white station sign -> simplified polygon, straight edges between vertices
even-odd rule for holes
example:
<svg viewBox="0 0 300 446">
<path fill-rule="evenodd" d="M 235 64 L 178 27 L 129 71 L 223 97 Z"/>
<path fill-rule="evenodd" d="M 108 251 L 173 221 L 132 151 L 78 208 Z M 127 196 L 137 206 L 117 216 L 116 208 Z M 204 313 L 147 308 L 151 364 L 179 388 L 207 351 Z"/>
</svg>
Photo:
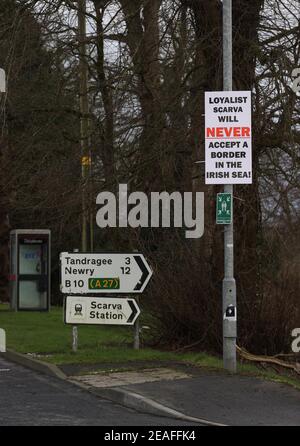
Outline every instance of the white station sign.
<svg viewBox="0 0 300 446">
<path fill-rule="evenodd" d="M 91 297 L 85 296 L 67 296 L 65 300 L 65 323 L 74 325 L 87 324 L 92 325 L 96 324 L 117 325 L 133 325 L 141 312 L 134 299 L 126 298 Z"/>
<path fill-rule="evenodd" d="M 134 253 L 70 253 L 65 252 L 60 254 L 61 270 L 61 292 L 67 294 L 122 293 L 142 293 L 147 285 L 152 275 L 152 272 L 146 260 L 142 254 Z"/>
<path fill-rule="evenodd" d="M 205 92 L 205 184 L 252 184 L 252 154 L 251 93 L 250 91 L 237 91 L 225 92 Z"/>
</svg>

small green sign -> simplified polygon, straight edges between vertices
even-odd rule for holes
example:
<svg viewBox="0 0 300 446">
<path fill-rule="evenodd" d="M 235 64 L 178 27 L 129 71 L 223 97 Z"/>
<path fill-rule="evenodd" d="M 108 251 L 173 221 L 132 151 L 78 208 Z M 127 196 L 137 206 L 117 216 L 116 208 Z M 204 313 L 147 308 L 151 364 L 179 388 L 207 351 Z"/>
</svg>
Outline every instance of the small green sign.
<svg viewBox="0 0 300 446">
<path fill-rule="evenodd" d="M 228 193 L 218 193 L 217 196 L 216 217 L 216 223 L 219 224 L 228 225 L 232 223 L 232 194 Z"/>
<path fill-rule="evenodd" d="M 89 278 L 88 281 L 88 286 L 90 290 L 99 289 L 119 289 L 120 287 L 120 279 L 118 278 Z"/>
</svg>

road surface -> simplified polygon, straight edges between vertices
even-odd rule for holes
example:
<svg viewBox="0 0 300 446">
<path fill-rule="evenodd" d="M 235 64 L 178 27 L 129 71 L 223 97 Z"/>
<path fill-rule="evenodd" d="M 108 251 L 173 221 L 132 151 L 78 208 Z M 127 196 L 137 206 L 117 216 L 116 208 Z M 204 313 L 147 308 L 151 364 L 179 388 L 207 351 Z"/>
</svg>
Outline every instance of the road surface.
<svg viewBox="0 0 300 446">
<path fill-rule="evenodd" d="M 55 378 L 40 374 L 0 358 L 0 426 L 176 426 L 191 425 L 181 421 L 139 413 L 93 395 L 69 383 Z"/>
</svg>

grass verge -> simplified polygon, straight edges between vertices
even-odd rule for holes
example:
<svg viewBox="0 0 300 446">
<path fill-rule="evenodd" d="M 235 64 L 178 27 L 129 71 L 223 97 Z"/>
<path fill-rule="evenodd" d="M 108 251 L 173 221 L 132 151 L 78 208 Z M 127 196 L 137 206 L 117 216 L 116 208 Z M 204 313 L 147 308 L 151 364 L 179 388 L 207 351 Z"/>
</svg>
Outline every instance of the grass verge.
<svg viewBox="0 0 300 446">
<path fill-rule="evenodd" d="M 41 360 L 58 365 L 75 364 L 91 364 L 114 364 L 114 368 L 118 370 L 118 364 L 135 364 L 146 362 L 173 361 L 192 364 L 210 370 L 221 371 L 223 366 L 221 358 L 203 353 L 177 353 L 148 348 L 142 348 L 138 350 L 133 350 L 133 327 L 100 326 L 78 326 L 79 344 L 77 353 L 72 352 L 72 326 L 63 324 L 63 308 L 53 307 L 49 313 L 41 312 L 10 312 L 7 305 L 0 305 L 0 327 L 6 331 L 7 343 L 7 348 L 14 351 L 25 354 L 33 354 Z M 300 380 L 286 375 L 282 375 L 268 370 L 264 371 L 254 365 L 238 363 L 238 372 L 243 375 L 260 377 L 270 380 L 291 385 L 300 390 Z"/>
</svg>

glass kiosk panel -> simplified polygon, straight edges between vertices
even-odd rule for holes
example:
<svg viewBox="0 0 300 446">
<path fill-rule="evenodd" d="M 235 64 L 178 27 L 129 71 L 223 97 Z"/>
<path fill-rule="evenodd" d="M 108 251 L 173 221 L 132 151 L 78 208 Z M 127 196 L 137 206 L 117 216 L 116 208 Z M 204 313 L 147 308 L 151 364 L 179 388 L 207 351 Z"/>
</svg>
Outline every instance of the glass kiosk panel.
<svg viewBox="0 0 300 446">
<path fill-rule="evenodd" d="M 17 311 L 27 310 L 38 311 L 48 311 L 50 306 L 50 230 L 15 230 L 11 232 L 11 308 Z"/>
<path fill-rule="evenodd" d="M 39 291 L 38 284 L 36 280 L 19 280 L 19 309 L 47 309 L 47 291 Z"/>
<path fill-rule="evenodd" d="M 41 272 L 42 252 L 43 250 L 41 245 L 37 245 L 19 244 L 19 274 L 40 274 Z"/>
<path fill-rule="evenodd" d="M 42 285 L 46 283 L 47 261 L 47 244 L 41 240 L 21 240 L 19 246 L 19 309 L 47 309 L 47 287 Z M 30 244 L 34 242 L 39 244 Z"/>
</svg>

